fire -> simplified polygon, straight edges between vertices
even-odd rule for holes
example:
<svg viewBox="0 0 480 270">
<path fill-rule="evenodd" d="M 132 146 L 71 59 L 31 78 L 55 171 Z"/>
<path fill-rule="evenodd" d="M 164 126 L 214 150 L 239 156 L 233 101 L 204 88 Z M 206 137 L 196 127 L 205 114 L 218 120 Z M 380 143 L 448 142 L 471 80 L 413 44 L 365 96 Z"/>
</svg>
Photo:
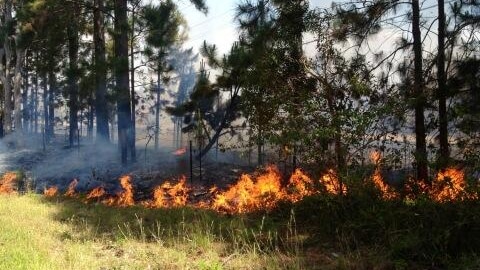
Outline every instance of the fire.
<svg viewBox="0 0 480 270">
<path fill-rule="evenodd" d="M 183 148 L 178 149 L 172 153 L 173 155 L 178 156 L 184 155 L 186 153 L 187 149 L 185 147 Z"/>
<path fill-rule="evenodd" d="M 336 172 L 332 169 L 331 169 L 329 170 L 328 170 L 326 174 L 325 174 L 321 177 L 320 182 L 325 188 L 328 193 L 336 195 L 344 194 L 347 192 L 347 188 L 339 179 Z"/>
<path fill-rule="evenodd" d="M 393 199 L 398 197 L 396 192 L 390 187 L 386 184 L 381 173 L 380 166 L 381 157 L 381 153 L 378 151 L 374 151 L 370 154 L 370 158 L 372 161 L 376 166 L 374 173 L 372 177 L 372 180 L 375 186 L 381 193 L 382 194 L 382 198 L 387 199 Z"/>
<path fill-rule="evenodd" d="M 145 205 L 156 208 L 175 207 L 185 206 L 188 200 L 190 189 L 186 183 L 186 177 L 182 176 L 177 184 L 173 185 L 168 181 L 159 186 L 154 189 L 153 196 L 153 200 Z"/>
<path fill-rule="evenodd" d="M 48 197 L 52 197 L 56 196 L 58 192 L 58 188 L 55 186 L 53 186 L 47 189 L 46 187 L 44 190 L 44 196 Z"/>
<path fill-rule="evenodd" d="M 74 179 L 69 185 L 67 190 L 65 194 L 65 196 L 70 197 L 74 197 L 75 195 L 75 189 L 78 184 L 78 180 L 76 179 Z"/>
<path fill-rule="evenodd" d="M 260 209 L 271 209 L 281 200 L 286 197 L 286 195 L 281 186 L 281 177 L 277 168 L 273 166 L 268 166 L 266 172 L 254 178 L 246 174 L 242 175 L 237 183 L 225 191 L 217 194 L 213 200 L 212 208 L 218 211 L 232 213 L 244 213 L 254 211 Z"/>
<path fill-rule="evenodd" d="M 106 193 L 104 188 L 102 187 L 96 187 L 87 194 L 86 199 L 89 200 L 97 200 L 104 196 L 105 194 Z"/>
<path fill-rule="evenodd" d="M 397 193 L 389 186 L 385 183 L 383 178 L 381 174 L 380 168 L 376 168 L 374 173 L 372 177 L 373 182 L 376 187 L 381 193 L 383 198 L 386 199 L 393 199 L 398 197 Z"/>
<path fill-rule="evenodd" d="M 303 197 L 312 195 L 316 193 L 313 180 L 303 173 L 303 171 L 297 168 L 294 173 L 290 176 L 289 183 L 286 188 L 290 191 L 289 198 L 293 202 L 297 202 L 304 198 Z"/>
<path fill-rule="evenodd" d="M 6 172 L 2 177 L 0 180 L 0 194 L 8 194 L 15 193 L 15 187 L 17 180 L 17 174 L 14 172 Z"/>
<path fill-rule="evenodd" d="M 381 158 L 381 154 L 380 152 L 375 150 L 376 151 L 371 152 L 370 157 L 371 161 L 376 165 L 378 165 L 380 162 Z"/>
<path fill-rule="evenodd" d="M 135 203 L 133 193 L 133 188 L 131 184 L 131 176 L 127 175 L 125 175 L 120 177 L 119 181 L 123 191 L 120 192 L 116 194 L 117 196 L 106 199 L 104 202 L 106 205 L 113 206 L 125 207 L 134 205 Z"/>
<path fill-rule="evenodd" d="M 456 168 L 448 168 L 440 172 L 439 171 L 435 180 L 432 184 L 432 189 L 431 195 L 433 199 L 439 202 L 451 201 L 452 200 L 468 198 L 470 196 L 466 191 L 466 185 L 465 176 L 464 172 L 460 169 Z"/>
</svg>

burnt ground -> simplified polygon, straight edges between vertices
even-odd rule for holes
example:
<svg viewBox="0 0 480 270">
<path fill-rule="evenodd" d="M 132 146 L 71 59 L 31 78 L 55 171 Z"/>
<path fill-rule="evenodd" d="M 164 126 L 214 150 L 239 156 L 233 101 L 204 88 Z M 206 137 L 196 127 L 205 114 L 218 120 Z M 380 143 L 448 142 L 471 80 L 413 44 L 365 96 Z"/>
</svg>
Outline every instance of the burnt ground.
<svg viewBox="0 0 480 270">
<path fill-rule="evenodd" d="M 119 161 L 119 155 L 115 145 L 96 145 L 86 140 L 79 146 L 71 147 L 66 146 L 64 139 L 61 135 L 44 147 L 41 138 L 32 139 L 20 145 L 11 138 L 4 139 L 0 144 L 0 173 L 12 170 L 22 170 L 31 184 L 30 186 L 38 192 L 42 192 L 47 187 L 56 186 L 62 191 L 67 189 L 68 185 L 74 179 L 78 179 L 77 192 L 85 192 L 102 185 L 109 193 L 113 194 L 120 190 L 118 179 L 121 175 L 128 174 L 132 176 L 134 189 L 139 200 L 151 196 L 152 188 L 166 181 L 176 182 L 183 174 L 194 190 L 194 194 L 202 195 L 213 185 L 223 189 L 236 181 L 242 173 L 250 173 L 255 171 L 255 167 L 248 164 L 234 153 L 213 153 L 202 159 L 202 169 L 200 174 L 200 165 L 197 160 L 193 159 L 193 178 L 190 177 L 189 152 L 179 156 L 173 154 L 171 148 L 162 147 L 157 151 L 148 148 L 145 154 L 145 147 L 137 146 L 137 162 L 124 167 Z"/>
</svg>

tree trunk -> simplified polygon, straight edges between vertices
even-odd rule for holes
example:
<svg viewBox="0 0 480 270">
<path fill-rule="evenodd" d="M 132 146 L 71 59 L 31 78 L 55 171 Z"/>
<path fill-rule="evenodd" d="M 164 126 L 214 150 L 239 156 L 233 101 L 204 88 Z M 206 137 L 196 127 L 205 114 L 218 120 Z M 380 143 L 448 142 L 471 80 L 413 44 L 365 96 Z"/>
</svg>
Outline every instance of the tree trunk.
<svg viewBox="0 0 480 270">
<path fill-rule="evenodd" d="M 127 160 L 129 145 L 129 138 L 131 138 L 131 109 L 129 85 L 128 42 L 128 31 L 127 8 L 127 0 L 115 0 L 114 7 L 115 18 L 114 22 L 115 40 L 115 56 L 116 60 L 115 73 L 117 96 L 118 131 L 118 138 L 122 164 L 126 165 L 128 160 Z"/>
<path fill-rule="evenodd" d="M 439 166 L 443 168 L 448 165 L 449 155 L 448 130 L 448 120 L 446 103 L 447 93 L 446 79 L 445 60 L 445 49 L 446 21 L 444 7 L 444 0 L 438 0 L 438 47 L 437 72 L 438 88 L 439 110 L 439 133 L 440 149 Z"/>
<path fill-rule="evenodd" d="M 69 95 L 70 98 L 69 103 L 69 143 L 70 147 L 73 147 L 75 143 L 78 129 L 78 52 L 79 48 L 78 33 L 78 28 L 76 19 L 75 15 L 70 22 L 67 29 L 68 41 L 69 69 L 68 79 Z M 72 3 L 72 11 L 77 14 L 78 7 L 77 3 Z"/>
<path fill-rule="evenodd" d="M 44 73 L 42 74 L 43 94 L 43 109 L 44 123 L 42 132 L 43 132 L 45 137 L 45 141 L 48 141 L 49 139 L 47 135 L 47 127 L 49 126 L 48 107 L 48 103 L 49 103 L 48 99 L 48 95 L 47 78 L 46 73 Z"/>
<path fill-rule="evenodd" d="M 130 43 L 130 65 L 131 95 L 131 136 L 130 140 L 131 156 L 132 162 L 136 162 L 136 144 L 135 146 L 136 138 L 136 106 L 135 83 L 135 72 L 134 55 L 135 33 L 135 27 L 136 19 L 135 14 L 135 10 L 133 7 L 132 12 L 132 22 L 130 36 L 131 36 Z"/>
<path fill-rule="evenodd" d="M 107 79 L 106 70 L 107 66 L 106 61 L 105 36 L 105 24 L 103 12 L 104 6 L 104 0 L 95 0 L 94 17 L 94 43 L 96 84 L 95 95 L 95 110 L 97 127 L 96 125 L 96 138 L 97 142 L 110 142 L 109 130 L 108 115 L 107 90 Z"/>
<path fill-rule="evenodd" d="M 49 98 L 48 106 L 48 112 L 49 110 L 48 117 L 49 119 L 47 129 L 47 133 L 49 138 L 54 138 L 55 136 L 54 132 L 55 120 L 55 101 L 57 82 L 55 73 L 52 71 L 50 71 L 48 76 L 49 90 L 48 100 Z"/>
<path fill-rule="evenodd" d="M 413 39 L 414 61 L 414 88 L 415 124 L 416 146 L 416 151 L 415 156 L 417 164 L 417 179 L 421 181 L 425 181 L 429 182 L 428 175 L 428 166 L 427 159 L 426 140 L 425 119 L 424 115 L 425 97 L 423 90 L 423 75 L 422 52 L 422 44 L 420 26 L 420 13 L 419 0 L 412 0 L 412 29 Z"/>
<path fill-rule="evenodd" d="M 2 81 L 4 93 L 4 113 L 3 117 L 4 129 L 4 133 L 7 134 L 12 131 L 12 112 L 13 108 L 12 97 L 11 76 L 10 65 L 12 58 L 11 40 L 8 34 L 4 34 L 3 55 L 5 58 L 4 62 L 2 56 L 2 61 L 0 61 L 0 78 Z M 9 25 L 12 21 L 12 0 L 3 1 L 3 15 L 4 19 L 3 21 L 4 25 Z"/>
<path fill-rule="evenodd" d="M 161 90 L 160 73 L 160 67 L 157 72 L 157 85 L 155 111 L 155 136 L 154 140 L 155 150 L 158 150 L 159 146 L 159 142 L 160 118 L 160 94 Z"/>
<path fill-rule="evenodd" d="M 21 89 L 22 83 L 22 69 L 24 61 L 25 54 L 25 50 L 17 47 L 16 52 L 16 58 L 14 78 L 13 82 L 14 102 L 14 117 L 15 131 L 20 134 L 23 133 L 22 119 L 23 117 L 22 107 L 23 103 L 23 98 Z"/>
<path fill-rule="evenodd" d="M 34 85 L 33 102 L 33 129 L 35 134 L 39 133 L 38 132 L 38 72 L 35 73 L 34 81 Z"/>
</svg>

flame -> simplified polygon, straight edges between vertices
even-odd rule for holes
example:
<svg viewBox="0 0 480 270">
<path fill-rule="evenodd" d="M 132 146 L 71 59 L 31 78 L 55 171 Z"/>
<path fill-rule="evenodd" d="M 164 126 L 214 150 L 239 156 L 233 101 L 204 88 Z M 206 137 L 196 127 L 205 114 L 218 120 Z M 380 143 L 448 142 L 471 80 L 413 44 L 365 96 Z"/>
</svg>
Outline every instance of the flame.
<svg viewBox="0 0 480 270">
<path fill-rule="evenodd" d="M 374 173 L 371 178 L 375 186 L 381 193 L 383 199 L 393 199 L 398 197 L 398 194 L 390 187 L 386 184 L 381 173 L 380 165 L 381 157 L 382 159 L 381 154 L 379 151 L 373 151 L 370 155 L 371 160 L 376 166 Z"/>
<path fill-rule="evenodd" d="M 289 195 L 289 199 L 293 202 L 297 202 L 304 198 L 305 196 L 309 196 L 315 194 L 314 184 L 313 180 L 303 173 L 303 171 L 297 168 L 294 173 L 290 176 L 289 183 L 286 188 L 290 191 Z"/>
<path fill-rule="evenodd" d="M 78 180 L 76 179 L 74 179 L 69 185 L 67 190 L 65 194 L 65 196 L 70 197 L 74 197 L 75 195 L 75 189 L 78 184 Z"/>
<path fill-rule="evenodd" d="M 1 177 L 0 182 L 0 194 L 8 194 L 15 193 L 15 185 L 17 181 L 17 174 L 14 172 L 7 172 Z"/>
<path fill-rule="evenodd" d="M 467 184 L 465 180 L 465 175 L 462 169 L 456 168 L 448 168 L 440 172 L 439 171 L 435 180 L 432 184 L 432 189 L 431 195 L 433 200 L 440 202 L 450 201 L 459 199 L 472 198 L 476 198 L 476 196 L 469 194 L 466 190 Z"/>
<path fill-rule="evenodd" d="M 134 205 L 135 203 L 133 193 L 133 188 L 131 184 L 131 176 L 127 175 L 125 175 L 120 177 L 119 181 L 121 186 L 123 190 L 121 192 L 117 193 L 117 197 L 112 197 L 107 199 L 103 201 L 106 205 L 113 206 L 125 207 Z"/>
<path fill-rule="evenodd" d="M 53 186 L 47 189 L 46 187 L 44 190 L 44 196 L 48 197 L 52 197 L 56 196 L 58 192 L 58 188 L 55 186 Z"/>
<path fill-rule="evenodd" d="M 88 193 L 86 199 L 89 200 L 97 200 L 104 196 L 105 194 L 106 193 L 104 188 L 102 187 L 96 187 Z"/>
<path fill-rule="evenodd" d="M 173 155 L 178 156 L 184 155 L 186 153 L 187 149 L 185 147 L 183 148 L 177 149 L 176 151 L 172 152 Z"/>
<path fill-rule="evenodd" d="M 387 199 L 393 199 L 398 197 L 398 195 L 391 187 L 386 184 L 383 178 L 381 173 L 380 168 L 377 167 L 374 172 L 373 176 L 372 177 L 373 182 L 377 189 L 381 192 L 382 196 L 382 198 Z"/>
<path fill-rule="evenodd" d="M 254 211 L 260 209 L 270 209 L 275 206 L 277 202 L 285 197 L 285 194 L 281 186 L 281 177 L 278 169 L 274 166 L 268 166 L 265 173 L 259 175 L 256 179 L 246 174 L 242 175 L 237 183 L 225 191 L 218 194 L 213 198 L 212 208 L 218 211 L 232 213 L 244 213 Z"/>
<path fill-rule="evenodd" d="M 328 193 L 335 195 L 339 195 L 344 194 L 347 192 L 347 188 L 339 179 L 337 174 L 333 169 L 329 169 L 326 174 L 325 174 L 321 177 L 320 182 L 325 188 Z"/>
<path fill-rule="evenodd" d="M 154 189 L 153 196 L 153 200 L 145 205 L 156 208 L 175 207 L 185 206 L 188 200 L 190 189 L 186 183 L 186 177 L 182 176 L 177 184 L 173 185 L 168 181 L 159 186 Z"/>
<path fill-rule="evenodd" d="M 381 157 L 381 152 L 380 152 L 376 150 L 370 153 L 370 158 L 373 163 L 377 165 L 380 163 Z"/>
</svg>

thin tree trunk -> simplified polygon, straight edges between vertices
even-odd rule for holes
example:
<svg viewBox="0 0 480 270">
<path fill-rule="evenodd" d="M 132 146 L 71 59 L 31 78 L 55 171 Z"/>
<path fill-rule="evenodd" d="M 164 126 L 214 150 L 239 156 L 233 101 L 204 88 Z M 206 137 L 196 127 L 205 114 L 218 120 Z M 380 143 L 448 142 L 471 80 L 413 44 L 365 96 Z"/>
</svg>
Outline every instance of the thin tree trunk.
<svg viewBox="0 0 480 270">
<path fill-rule="evenodd" d="M 420 13 L 419 0 L 412 0 L 412 29 L 413 39 L 414 61 L 414 84 L 415 106 L 415 124 L 416 146 L 416 151 L 415 156 L 417 164 L 417 179 L 421 181 L 429 181 L 428 176 L 428 166 L 427 159 L 426 140 L 425 119 L 424 115 L 425 97 L 423 90 L 423 75 L 422 52 L 422 44 L 420 26 Z"/>
<path fill-rule="evenodd" d="M 114 4 L 115 22 L 114 20 L 115 42 L 115 56 L 116 60 L 115 73 L 117 96 L 118 131 L 118 138 L 122 164 L 126 165 L 128 161 L 127 159 L 129 144 L 129 139 L 131 136 L 131 110 L 129 84 L 128 43 L 128 31 L 127 8 L 127 0 L 115 0 Z"/>
<path fill-rule="evenodd" d="M 437 73 L 438 87 L 439 109 L 439 131 L 440 151 L 439 166 L 443 167 L 447 166 L 449 157 L 448 128 L 448 119 L 446 103 L 447 92 L 446 81 L 447 81 L 445 67 L 445 45 L 446 25 L 446 21 L 444 7 L 444 0 L 438 0 L 438 46 Z"/>
<path fill-rule="evenodd" d="M 43 94 L 43 106 L 44 114 L 43 112 L 44 120 L 43 118 L 44 122 L 42 133 L 43 132 L 45 137 L 45 141 L 48 142 L 49 140 L 48 136 L 47 135 L 47 128 L 49 124 L 48 109 L 48 103 L 49 103 L 48 99 L 48 95 L 47 78 L 46 73 L 44 73 L 42 74 Z"/>
<path fill-rule="evenodd" d="M 105 24 L 103 12 L 104 6 L 104 0 L 95 0 L 94 17 L 94 44 L 96 81 L 95 98 L 96 130 L 96 140 L 100 142 L 110 142 L 109 130 L 108 115 L 107 90 L 107 77 L 106 70 L 107 66 L 106 61 L 105 38 Z"/>
<path fill-rule="evenodd" d="M 14 78 L 13 82 L 14 102 L 14 117 L 15 131 L 20 134 L 23 133 L 23 127 L 22 123 L 23 113 L 22 111 L 23 99 L 21 88 L 22 84 L 22 69 L 24 61 L 25 54 L 25 50 L 21 48 L 16 48 L 16 60 Z"/>
<path fill-rule="evenodd" d="M 47 133 L 49 138 L 54 138 L 55 136 L 54 132 L 55 120 L 55 101 L 57 82 L 55 73 L 52 71 L 50 71 L 48 76 L 49 84 L 49 91 L 48 100 L 49 98 L 48 107 L 48 112 L 49 110 L 48 116 L 49 120 L 48 122 Z"/>
<path fill-rule="evenodd" d="M 4 133 L 9 134 L 12 130 L 12 115 L 13 107 L 12 96 L 11 77 L 10 64 L 12 60 L 11 40 L 8 34 L 4 34 L 3 55 L 5 58 L 5 64 L 3 64 L 3 56 L 0 62 L 0 77 L 2 81 L 4 93 L 4 114 L 3 118 L 4 126 Z M 12 21 L 12 1 L 10 0 L 3 1 L 4 21 L 3 20 L 4 25 L 9 25 Z"/>
<path fill-rule="evenodd" d="M 35 134 L 39 133 L 38 132 L 38 72 L 35 73 L 34 81 L 34 85 L 33 102 L 33 125 L 34 125 L 33 129 Z"/>
<path fill-rule="evenodd" d="M 76 19 L 75 15 L 70 22 L 67 29 L 68 39 L 69 68 L 68 84 L 69 90 L 69 111 L 70 109 L 69 118 L 69 143 L 70 147 L 73 147 L 75 143 L 78 129 L 78 52 L 79 48 L 78 33 L 78 28 Z M 72 11 L 77 14 L 78 7 L 77 3 L 72 3 Z"/>
<path fill-rule="evenodd" d="M 159 142 L 160 118 L 160 94 L 161 90 L 160 73 L 160 67 L 157 72 L 157 83 L 156 100 L 155 109 L 156 107 L 155 116 L 155 138 L 154 142 L 155 146 L 155 150 L 158 150 L 159 146 Z"/>
<path fill-rule="evenodd" d="M 132 11 L 132 22 L 130 36 L 131 36 L 130 41 L 130 55 L 131 59 L 130 60 L 131 92 L 130 97 L 131 95 L 131 136 L 130 140 L 131 156 L 132 162 L 136 162 L 136 147 L 135 143 L 136 139 L 136 106 L 135 83 L 135 70 L 134 55 L 135 33 L 135 25 L 136 21 L 135 12 L 135 8 Z"/>
</svg>

